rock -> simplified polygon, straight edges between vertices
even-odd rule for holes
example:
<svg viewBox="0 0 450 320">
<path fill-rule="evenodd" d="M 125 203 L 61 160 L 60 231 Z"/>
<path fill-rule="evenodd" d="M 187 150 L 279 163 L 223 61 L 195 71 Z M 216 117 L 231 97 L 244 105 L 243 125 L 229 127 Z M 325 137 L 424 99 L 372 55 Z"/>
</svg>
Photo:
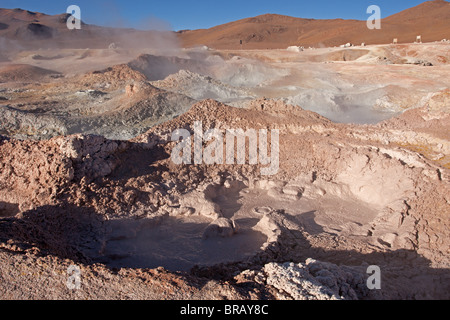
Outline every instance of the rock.
<svg viewBox="0 0 450 320">
<path fill-rule="evenodd" d="M 297 186 L 289 186 L 289 185 L 283 188 L 283 193 L 289 195 L 297 197 L 300 197 L 303 192 L 304 192 L 304 188 Z"/>
<path fill-rule="evenodd" d="M 126 87 L 126 95 L 129 97 L 133 96 L 133 95 L 139 91 L 138 86 L 135 84 L 128 84 Z"/>
<path fill-rule="evenodd" d="M 416 65 L 427 66 L 433 66 L 433 64 L 431 62 L 423 60 L 417 60 L 413 63 Z"/>
<path fill-rule="evenodd" d="M 287 51 L 296 52 L 300 52 L 304 51 L 304 48 L 303 47 L 295 46 L 291 46 L 287 48 Z"/>
<path fill-rule="evenodd" d="M 206 229 L 203 235 L 204 240 L 205 239 L 218 237 L 222 237 L 224 238 L 233 236 L 237 231 L 238 229 L 236 222 L 226 218 L 219 218 L 210 224 Z"/>
<path fill-rule="evenodd" d="M 108 47 L 108 49 L 113 50 L 118 49 L 119 48 L 117 44 L 115 43 L 111 43 Z"/>
<path fill-rule="evenodd" d="M 282 264 L 274 263 L 269 263 L 263 268 L 267 284 L 277 289 L 277 298 L 282 299 L 305 300 L 356 300 L 365 296 L 369 293 L 365 283 L 365 276 L 362 270 L 356 268 L 346 267 L 340 267 L 334 264 L 317 261 L 313 259 L 309 259 L 304 263 L 286 263 Z"/>
</svg>

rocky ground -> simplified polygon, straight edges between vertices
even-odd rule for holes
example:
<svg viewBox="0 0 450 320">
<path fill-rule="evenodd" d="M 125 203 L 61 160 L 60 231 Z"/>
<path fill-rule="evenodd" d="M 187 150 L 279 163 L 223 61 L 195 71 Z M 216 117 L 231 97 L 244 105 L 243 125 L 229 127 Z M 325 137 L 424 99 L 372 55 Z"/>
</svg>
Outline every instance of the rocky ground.
<svg viewBox="0 0 450 320">
<path fill-rule="evenodd" d="M 433 67 L 411 64 L 386 64 L 366 55 L 358 61 L 311 62 L 312 52 L 297 57 L 288 52 L 248 52 L 230 59 L 234 52 L 210 53 L 204 65 L 191 58 L 205 55 L 201 50 L 182 57 L 164 59 L 149 55 L 107 68 L 60 77 L 61 70 L 51 70 L 46 61 L 37 68 L 17 64 L 2 67 L 0 74 L 40 74 L 40 83 L 4 82 L 0 146 L 0 296 L 5 299 L 426 299 L 449 298 L 449 234 L 450 192 L 449 95 L 446 63 Z M 194 134 L 195 121 L 201 121 L 204 131 L 210 129 L 279 130 L 279 171 L 268 177 L 261 173 L 266 165 L 239 165 L 175 164 L 170 156 L 177 142 L 172 142 L 171 135 L 176 129 L 185 129 Z M 339 103 L 338 93 L 347 88 L 347 99 L 358 99 L 365 90 L 378 86 L 391 76 L 397 79 L 396 85 L 406 89 L 421 88 L 420 99 L 396 105 L 388 119 L 374 124 L 337 123 L 293 103 L 298 93 L 288 96 L 285 92 L 299 90 L 304 96 L 325 88 L 334 93 L 333 104 L 347 107 L 357 102 Z M 381 291 L 367 288 L 367 270 L 373 264 L 381 269 Z M 67 268 L 72 265 L 79 266 L 81 273 L 80 290 L 69 290 Z M 155 59 L 161 66 L 161 59 L 171 66 L 151 73 Z M 241 72 L 231 73 L 230 65 L 240 66 L 239 61 L 243 64 Z M 404 94 L 402 90 L 392 89 L 391 99 Z M 375 81 L 368 71 L 380 70 Z M 294 72 L 300 65 L 305 67 L 304 74 Z M 273 59 L 285 59 L 280 67 Z M 332 72 L 335 78 L 319 78 Z M 397 54 L 402 48 L 396 47 L 389 52 Z M 286 86 L 290 80 L 295 89 Z M 350 74 L 355 74 L 351 86 Z"/>
<path fill-rule="evenodd" d="M 122 49 L 92 50 L 48 50 L 25 51 L 10 54 L 8 62 L 0 63 L 0 110 L 1 116 L 0 134 L 21 139 L 48 139 L 59 135 L 82 134 L 97 134 L 112 139 L 127 140 L 142 134 L 152 127 L 186 112 L 193 103 L 206 99 L 212 99 L 237 107 L 246 107 L 251 100 L 264 97 L 283 101 L 318 113 L 336 122 L 349 123 L 372 124 L 391 118 L 407 109 L 418 107 L 427 103 L 433 95 L 449 87 L 448 77 L 450 56 L 447 43 L 426 44 L 348 48 L 326 48 L 295 53 L 286 50 L 216 51 L 205 48 L 175 51 L 166 56 Z"/>
</svg>

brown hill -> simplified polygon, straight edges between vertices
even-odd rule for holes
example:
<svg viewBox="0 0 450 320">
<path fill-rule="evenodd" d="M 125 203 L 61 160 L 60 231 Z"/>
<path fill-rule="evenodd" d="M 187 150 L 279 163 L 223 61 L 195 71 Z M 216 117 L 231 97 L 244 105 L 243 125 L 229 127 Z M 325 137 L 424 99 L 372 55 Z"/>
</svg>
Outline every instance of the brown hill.
<svg viewBox="0 0 450 320">
<path fill-rule="evenodd" d="M 42 13 L 29 11 L 21 9 L 0 9 L 0 44 L 2 48 L 11 49 L 17 48 L 21 49 L 38 48 L 89 48 L 93 49 L 102 48 L 108 48 L 110 44 L 114 43 L 115 47 L 128 49 L 146 47 L 163 47 L 164 49 L 178 47 L 176 35 L 172 32 L 164 31 L 145 31 L 127 28 L 115 28 L 105 27 L 82 23 L 82 30 L 68 30 L 66 22 L 70 15 L 65 13 L 57 15 L 47 15 Z"/>
<path fill-rule="evenodd" d="M 58 16 L 52 16 L 37 12 L 33 12 L 17 8 L 18 9 L 0 9 L 0 36 L 6 38 L 13 40 L 31 40 L 35 39 L 37 40 L 53 38 L 60 32 L 59 29 L 64 26 L 65 20 L 61 17 L 64 15 Z"/>
<path fill-rule="evenodd" d="M 11 40 L 19 40 L 21 48 L 33 47 L 88 48 L 106 48 L 113 42 L 125 48 L 134 48 L 151 44 L 161 48 L 175 48 L 180 40 L 183 47 L 203 45 L 219 49 L 241 49 L 240 43 L 242 39 L 243 49 L 282 49 L 292 45 L 320 47 L 329 46 L 336 46 L 350 42 L 356 44 L 362 43 L 371 44 L 391 43 L 394 38 L 398 38 L 399 43 L 412 43 L 421 34 L 424 42 L 437 41 L 450 38 L 450 3 L 443 0 L 435 0 L 426 2 L 383 19 L 381 30 L 369 30 L 366 25 L 366 21 L 337 19 L 321 20 L 298 18 L 274 14 L 269 14 L 248 18 L 207 29 L 178 31 L 177 33 L 101 27 L 83 23 L 82 30 L 68 30 L 66 26 L 67 14 L 51 15 L 19 9 L 0 9 L 0 38 Z M 11 47 L 12 43 L 6 42 L 5 47 Z"/>
<path fill-rule="evenodd" d="M 297 18 L 273 14 L 269 14 L 241 20 L 221 25 L 208 29 L 180 31 L 178 35 L 184 47 L 203 45 L 219 49 L 239 49 L 241 39 L 244 49 L 273 49 L 286 48 L 291 45 L 321 47 L 326 46 L 336 46 L 350 42 L 358 45 L 362 43 L 371 44 L 391 43 L 394 38 L 398 38 L 399 43 L 410 43 L 415 41 L 417 35 L 421 35 L 424 42 L 437 41 L 450 37 L 450 3 L 443 0 L 435 0 L 423 3 L 419 5 L 383 19 L 381 30 L 369 30 L 366 25 L 366 21 L 336 19 L 332 20 L 321 20 Z"/>
</svg>

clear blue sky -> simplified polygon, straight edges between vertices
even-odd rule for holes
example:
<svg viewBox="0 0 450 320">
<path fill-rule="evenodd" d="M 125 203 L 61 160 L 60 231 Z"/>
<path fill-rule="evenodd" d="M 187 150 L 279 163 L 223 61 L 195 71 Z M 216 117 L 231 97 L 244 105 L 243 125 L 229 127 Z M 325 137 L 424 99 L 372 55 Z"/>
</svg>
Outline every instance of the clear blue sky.
<svg viewBox="0 0 450 320">
<path fill-rule="evenodd" d="M 173 30 L 206 28 L 240 19 L 267 13 L 274 13 L 304 18 L 325 19 L 341 18 L 348 19 L 366 20 L 369 16 L 366 12 L 368 6 L 373 4 L 381 7 L 382 17 L 391 15 L 424 2 L 425 0 L 312 0 L 193 0 L 133 0 L 115 0 L 111 1 L 99 0 L 63 0 L 59 1 L 51 0 L 0 0 L 0 8 L 19 8 L 51 14 L 57 14 L 65 12 L 67 7 L 72 4 L 77 5 L 81 8 L 83 21 L 90 24 L 122 27 L 167 29 Z"/>
</svg>

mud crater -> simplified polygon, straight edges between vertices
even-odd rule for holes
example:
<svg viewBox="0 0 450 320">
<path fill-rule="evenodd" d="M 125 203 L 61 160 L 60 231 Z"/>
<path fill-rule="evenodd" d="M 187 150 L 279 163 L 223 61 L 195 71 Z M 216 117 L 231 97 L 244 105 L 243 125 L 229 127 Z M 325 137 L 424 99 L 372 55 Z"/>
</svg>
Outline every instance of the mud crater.
<svg viewBox="0 0 450 320">
<path fill-rule="evenodd" d="M 102 256 L 100 260 L 108 266 L 118 268 L 124 267 L 135 268 L 156 268 L 162 266 L 169 271 L 188 271 L 195 266 L 210 266 L 221 263 L 243 261 L 254 255 L 266 241 L 267 237 L 260 232 L 249 229 L 241 230 L 228 237 L 205 237 L 205 232 L 211 224 L 209 220 L 201 217 L 179 218 L 166 216 L 158 219 L 142 222 L 136 221 L 112 223 L 112 231 L 101 252 Z"/>
</svg>

